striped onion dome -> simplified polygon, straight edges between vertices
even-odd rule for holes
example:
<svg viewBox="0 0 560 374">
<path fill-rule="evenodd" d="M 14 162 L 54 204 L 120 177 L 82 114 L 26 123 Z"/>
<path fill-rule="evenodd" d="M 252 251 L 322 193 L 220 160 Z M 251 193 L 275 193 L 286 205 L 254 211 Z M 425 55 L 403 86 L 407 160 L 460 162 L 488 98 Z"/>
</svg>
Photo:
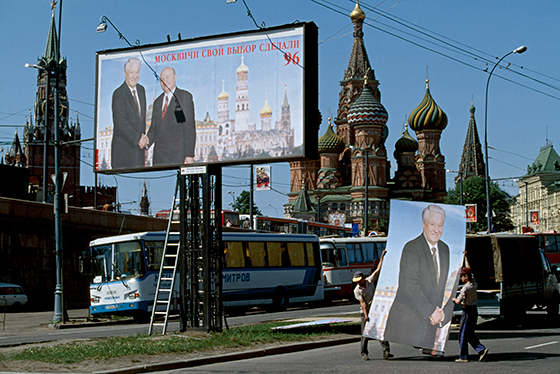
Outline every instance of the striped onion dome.
<svg viewBox="0 0 560 374">
<path fill-rule="evenodd" d="M 320 154 L 325 153 L 340 153 L 344 150 L 345 146 L 343 140 L 339 136 L 335 134 L 330 117 L 329 119 L 329 124 L 327 129 L 324 135 L 319 138 L 318 143 L 318 151 Z"/>
<path fill-rule="evenodd" d="M 395 153 L 414 152 L 418 151 L 418 142 L 409 134 L 407 125 L 405 125 L 405 129 L 402 133 L 402 137 L 395 143 Z"/>
<path fill-rule="evenodd" d="M 388 120 L 388 113 L 384 107 L 372 93 L 368 86 L 364 86 L 362 92 L 358 98 L 350 107 L 347 114 L 347 120 L 349 125 L 374 125 L 386 127 L 386 124 Z M 388 132 L 388 128 L 383 130 Z"/>
<path fill-rule="evenodd" d="M 415 131 L 430 130 L 439 130 L 441 131 L 445 129 L 448 123 L 448 119 L 446 114 L 435 102 L 430 93 L 429 88 L 429 80 L 426 80 L 426 93 L 420 105 L 410 114 L 409 119 L 410 128 Z"/>
</svg>

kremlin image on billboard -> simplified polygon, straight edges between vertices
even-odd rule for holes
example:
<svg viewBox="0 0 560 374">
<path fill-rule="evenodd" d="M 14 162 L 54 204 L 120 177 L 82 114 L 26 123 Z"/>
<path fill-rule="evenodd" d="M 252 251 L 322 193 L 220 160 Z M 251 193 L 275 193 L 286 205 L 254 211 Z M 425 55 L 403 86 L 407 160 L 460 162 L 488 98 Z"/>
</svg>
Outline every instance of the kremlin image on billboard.
<svg viewBox="0 0 560 374">
<path fill-rule="evenodd" d="M 312 139 L 305 139 L 306 117 L 316 121 L 317 76 L 315 63 L 308 70 L 305 63 L 316 62 L 316 25 L 305 23 L 249 32 L 180 41 L 165 44 L 97 52 L 95 143 L 95 171 L 109 173 L 173 169 L 183 165 L 216 163 L 229 164 L 281 162 L 307 157 L 306 150 L 313 149 Z"/>
</svg>

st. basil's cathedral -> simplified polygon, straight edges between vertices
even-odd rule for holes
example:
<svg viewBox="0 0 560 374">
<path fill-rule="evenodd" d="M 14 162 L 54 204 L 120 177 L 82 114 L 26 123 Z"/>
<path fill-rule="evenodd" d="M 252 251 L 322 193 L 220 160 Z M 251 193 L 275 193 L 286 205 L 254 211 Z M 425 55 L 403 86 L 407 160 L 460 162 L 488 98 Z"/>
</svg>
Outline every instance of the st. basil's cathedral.
<svg viewBox="0 0 560 374">
<path fill-rule="evenodd" d="M 445 159 L 440 150 L 440 137 L 448 122 L 446 114 L 435 102 L 430 93 L 428 80 L 426 80 L 426 92 L 422 101 L 411 113 L 401 137 L 395 144 L 393 155 L 398 166 L 391 180 L 390 173 L 390 162 L 385 142 L 388 136 L 388 112 L 381 103 L 379 85 L 369 61 L 363 39 L 363 26 L 365 15 L 357 3 L 350 16 L 354 26 L 354 38 L 349 63 L 342 81 L 336 118 L 328 123 L 327 131 L 318 140 L 319 160 L 303 160 L 290 162 L 291 184 L 288 202 L 285 206 L 285 217 L 320 221 L 324 223 L 358 223 L 363 230 L 365 197 L 367 192 L 368 228 L 375 229 L 380 225 L 380 221 L 389 219 L 389 199 L 401 199 L 417 201 L 442 202 L 446 195 L 445 170 Z M 410 134 L 409 129 L 415 132 L 417 140 Z"/>
</svg>

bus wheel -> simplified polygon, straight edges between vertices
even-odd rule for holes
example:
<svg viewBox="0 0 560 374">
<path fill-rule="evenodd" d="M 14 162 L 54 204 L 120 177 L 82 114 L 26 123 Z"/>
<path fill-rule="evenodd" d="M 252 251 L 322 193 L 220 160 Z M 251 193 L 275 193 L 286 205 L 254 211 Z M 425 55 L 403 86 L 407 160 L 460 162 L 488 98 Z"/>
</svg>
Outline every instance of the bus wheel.
<svg viewBox="0 0 560 374">
<path fill-rule="evenodd" d="M 273 296 L 273 301 L 271 310 L 274 311 L 282 311 L 286 309 L 289 303 L 289 299 L 288 296 L 287 291 L 285 288 L 281 288 L 279 287 L 274 291 Z"/>
</svg>

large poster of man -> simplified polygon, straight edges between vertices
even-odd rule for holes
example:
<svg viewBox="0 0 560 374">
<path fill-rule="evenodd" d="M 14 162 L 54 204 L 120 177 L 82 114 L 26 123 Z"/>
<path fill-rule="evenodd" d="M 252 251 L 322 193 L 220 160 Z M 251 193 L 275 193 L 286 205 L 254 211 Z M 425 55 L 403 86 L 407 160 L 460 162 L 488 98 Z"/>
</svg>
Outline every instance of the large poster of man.
<svg viewBox="0 0 560 374">
<path fill-rule="evenodd" d="M 413 346 L 422 349 L 424 353 L 438 355 L 444 353 L 452 317 L 453 305 L 452 299 L 456 293 L 458 278 L 463 262 L 466 232 L 463 206 L 391 200 L 391 210 L 386 254 L 369 316 L 369 321 L 364 330 L 364 336 Z"/>
<path fill-rule="evenodd" d="M 172 169 L 187 164 L 221 163 L 225 164 L 258 163 L 288 161 L 305 157 L 309 149 L 316 150 L 316 139 L 306 138 L 304 127 L 307 120 L 317 120 L 316 103 L 317 90 L 316 61 L 316 26 L 311 23 L 288 25 L 260 31 L 254 31 L 194 39 L 141 47 L 97 52 L 95 140 L 95 172 L 119 172 Z"/>
</svg>

